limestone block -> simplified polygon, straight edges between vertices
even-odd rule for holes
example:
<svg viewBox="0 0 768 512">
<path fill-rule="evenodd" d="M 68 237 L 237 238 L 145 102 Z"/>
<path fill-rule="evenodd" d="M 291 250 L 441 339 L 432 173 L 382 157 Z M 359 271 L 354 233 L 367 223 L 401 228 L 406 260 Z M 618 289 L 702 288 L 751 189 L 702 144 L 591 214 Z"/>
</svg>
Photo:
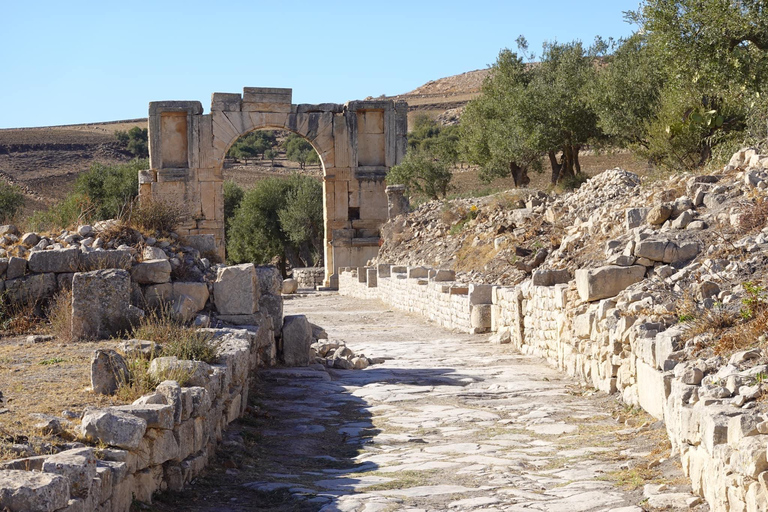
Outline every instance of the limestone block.
<svg viewBox="0 0 768 512">
<path fill-rule="evenodd" d="M 128 414 L 144 419 L 149 429 L 172 429 L 174 425 L 174 407 L 170 405 L 146 403 L 147 404 L 138 404 L 115 406 L 111 407 L 112 410 L 116 410 Z"/>
<path fill-rule="evenodd" d="M 95 393 L 109 395 L 113 394 L 118 388 L 120 384 L 124 384 L 128 382 L 130 376 L 127 364 L 121 355 L 114 350 L 104 349 L 98 349 L 93 352 L 91 360 L 91 372 L 90 376 L 92 389 Z"/>
<path fill-rule="evenodd" d="M 43 463 L 42 470 L 45 473 L 51 473 L 60 475 L 66 478 L 69 482 L 69 492 L 71 497 L 76 498 L 86 498 L 90 492 L 93 481 L 97 473 L 96 468 L 97 460 L 94 454 L 93 448 L 76 448 L 78 449 L 67 450 L 54 455 L 48 456 Z"/>
<path fill-rule="evenodd" d="M 148 373 L 156 378 L 161 379 L 165 378 L 170 375 L 181 373 L 188 377 L 187 382 L 193 386 L 204 386 L 207 382 L 208 376 L 212 373 L 212 369 L 209 364 L 201 361 L 181 360 L 174 356 L 159 357 L 152 360 L 148 369 Z"/>
<path fill-rule="evenodd" d="M 281 331 L 283 324 L 283 306 L 284 304 L 282 295 L 262 294 L 259 303 L 260 310 L 270 317 L 272 320 L 272 326 L 275 331 Z"/>
<path fill-rule="evenodd" d="M 27 259 L 13 256 L 8 261 L 6 271 L 6 279 L 11 280 L 19 278 L 25 275 L 27 270 Z"/>
<path fill-rule="evenodd" d="M 214 298 L 217 311 L 222 314 L 229 315 L 250 315 L 258 311 L 260 291 L 257 275 L 254 264 L 242 264 L 219 268 L 214 286 Z"/>
<path fill-rule="evenodd" d="M 667 244 L 664 252 L 663 263 L 675 263 L 683 261 L 687 261 L 695 257 L 699 251 L 699 245 L 695 242 L 684 242 L 678 245 L 678 244 L 671 242 Z"/>
<path fill-rule="evenodd" d="M 145 287 L 144 296 L 147 306 L 151 308 L 157 308 L 170 301 L 173 299 L 173 283 L 164 283 L 163 284 L 151 285 Z"/>
<path fill-rule="evenodd" d="M 241 326 L 246 326 L 257 325 L 264 317 L 260 314 L 236 315 L 227 315 L 219 314 L 215 317 L 220 321 L 226 324 Z"/>
<path fill-rule="evenodd" d="M 716 446 L 726 444 L 728 440 L 728 427 L 731 417 L 741 413 L 741 411 L 730 408 L 710 406 L 701 412 L 701 441 L 702 445 L 710 455 L 714 455 Z"/>
<path fill-rule="evenodd" d="M 428 278 L 429 269 L 425 267 L 407 267 L 407 277 L 410 279 L 421 279 Z"/>
<path fill-rule="evenodd" d="M 535 286 L 544 286 L 548 287 L 569 282 L 571 278 L 570 272 L 566 270 L 560 270 L 549 269 L 545 270 L 534 270 L 532 277 L 532 284 Z"/>
<path fill-rule="evenodd" d="M 755 478 L 764 471 L 768 470 L 768 461 L 766 458 L 766 447 L 768 444 L 768 436 L 756 436 L 743 438 L 738 444 L 731 458 L 731 467 L 740 474 L 751 478 Z"/>
<path fill-rule="evenodd" d="M 658 369 L 662 369 L 662 365 L 669 359 L 671 354 L 681 349 L 682 345 L 683 330 L 679 327 L 673 327 L 658 334 L 655 340 L 655 360 Z"/>
<path fill-rule="evenodd" d="M 491 325 L 491 314 L 492 308 L 491 304 L 478 304 L 471 306 L 471 314 L 470 325 L 473 334 L 489 332 Z"/>
<path fill-rule="evenodd" d="M 177 460 L 179 453 L 179 444 L 176 439 L 172 430 L 160 429 L 148 429 L 144 437 L 149 441 L 150 451 L 150 464 L 155 465 L 162 464 L 169 460 Z"/>
<path fill-rule="evenodd" d="M 626 227 L 627 231 L 645 224 L 650 208 L 630 208 L 625 210 Z"/>
<path fill-rule="evenodd" d="M 67 506 L 69 498 L 69 483 L 67 478 L 55 474 L 16 470 L 1 470 L 0 475 L 0 504 L 11 512 L 52 512 Z"/>
<path fill-rule="evenodd" d="M 274 295 L 281 295 L 283 278 L 278 269 L 271 265 L 268 266 L 262 265 L 255 267 L 260 288 L 261 295 L 265 295 L 269 294 Z"/>
<path fill-rule="evenodd" d="M 194 299 L 184 294 L 181 294 L 176 296 L 171 309 L 172 315 L 181 322 L 185 324 L 189 323 L 196 315 L 199 310 Z"/>
<path fill-rule="evenodd" d="M 206 388 L 197 386 L 190 387 L 186 390 L 190 397 L 192 402 L 191 417 L 206 416 L 211 407 L 212 403 L 210 395 Z"/>
<path fill-rule="evenodd" d="M 87 253 L 80 253 L 79 262 L 79 271 L 84 272 L 105 269 L 117 269 L 130 270 L 132 263 L 132 258 L 131 253 L 127 250 L 106 250 L 102 251 L 95 251 Z"/>
<path fill-rule="evenodd" d="M 15 304 L 34 304 L 50 297 L 55 293 L 57 285 L 56 275 L 52 273 L 40 274 L 29 275 L 15 279 L 9 279 L 5 281 L 5 294 L 10 303 Z M 8 272 L 10 273 L 11 267 L 9 266 Z M 15 258 L 11 258 L 11 263 Z"/>
<path fill-rule="evenodd" d="M 162 248 L 154 246 L 146 246 L 142 252 L 142 257 L 144 261 L 155 260 L 169 259 L 166 253 Z"/>
<path fill-rule="evenodd" d="M 652 225 L 660 225 L 664 223 L 671 216 L 673 211 L 673 207 L 668 204 L 661 204 L 652 208 L 647 214 L 647 222 Z"/>
<path fill-rule="evenodd" d="M 130 276 L 126 270 L 109 269 L 75 274 L 73 279 L 72 294 L 72 336 L 77 339 L 106 338 L 127 329 L 142 316 L 144 312 L 130 305 Z"/>
<path fill-rule="evenodd" d="M 147 427 L 146 421 L 130 414 L 119 411 L 106 409 L 102 410 L 94 409 L 85 412 L 81 422 L 81 433 L 89 440 L 103 443 L 121 448 L 132 449 L 138 448 Z"/>
<path fill-rule="evenodd" d="M 172 268 L 170 262 L 166 259 L 157 259 L 153 260 L 146 260 L 133 266 L 131 270 L 131 278 L 136 282 L 140 284 L 155 284 L 166 283 L 170 281 L 170 276 Z"/>
<path fill-rule="evenodd" d="M 664 415 L 664 407 L 671 390 L 671 383 L 672 375 L 659 372 L 645 362 L 637 361 L 636 365 L 639 403 L 648 413 L 658 419 L 663 419 Z"/>
<path fill-rule="evenodd" d="M 669 242 L 665 240 L 655 240 L 648 239 L 637 242 L 635 246 L 634 255 L 639 258 L 646 258 L 653 261 L 663 261 L 664 259 L 665 251 Z"/>
<path fill-rule="evenodd" d="M 491 285 L 470 284 L 468 292 L 469 294 L 469 302 L 471 305 L 492 304 L 492 294 L 493 286 Z"/>
<path fill-rule="evenodd" d="M 310 355 L 312 339 L 312 332 L 310 324 L 304 315 L 289 315 L 284 317 L 284 321 L 282 333 L 283 343 L 283 361 L 286 366 L 307 366 L 310 361 Z"/>
<path fill-rule="evenodd" d="M 282 294 L 291 294 L 295 293 L 298 289 L 298 281 L 289 277 L 288 279 L 283 280 L 282 285 L 282 291 L 281 289 Z"/>
<path fill-rule="evenodd" d="M 639 265 L 634 265 L 629 267 L 607 266 L 589 270 L 583 269 L 576 270 L 576 286 L 580 296 L 583 301 L 593 301 L 614 296 L 632 284 L 640 281 L 644 278 L 646 267 Z"/>
<path fill-rule="evenodd" d="M 181 388 L 177 381 L 167 380 L 157 386 L 156 391 L 164 396 L 166 399 L 167 404 L 173 407 L 173 411 L 174 424 L 180 423 L 182 414 L 182 403 Z"/>
<path fill-rule="evenodd" d="M 28 267 L 31 272 L 40 273 L 50 273 L 77 272 L 79 265 L 79 259 L 80 251 L 75 248 L 69 248 L 65 249 L 57 249 L 31 252 L 28 262 Z"/>
</svg>

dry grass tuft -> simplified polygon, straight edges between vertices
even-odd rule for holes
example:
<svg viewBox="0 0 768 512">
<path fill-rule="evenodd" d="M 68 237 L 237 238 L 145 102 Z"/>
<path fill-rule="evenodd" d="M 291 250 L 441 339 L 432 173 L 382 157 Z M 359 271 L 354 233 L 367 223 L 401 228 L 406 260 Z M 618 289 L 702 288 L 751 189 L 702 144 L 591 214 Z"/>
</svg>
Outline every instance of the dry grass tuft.
<svg viewBox="0 0 768 512">
<path fill-rule="evenodd" d="M 188 382 L 191 376 L 188 370 L 180 369 L 173 369 L 167 370 L 161 375 L 154 375 L 149 372 L 150 360 L 140 356 L 126 358 L 126 361 L 130 375 L 128 382 L 123 382 L 119 383 L 115 396 L 118 400 L 126 402 L 132 402 L 144 395 L 153 393 L 158 385 L 165 380 L 173 380 L 178 382 L 180 386 L 185 386 Z"/>
<path fill-rule="evenodd" d="M 221 342 L 215 341 L 210 333 L 200 331 L 193 327 L 186 326 L 176 319 L 166 305 L 156 310 L 151 312 L 142 319 L 138 327 L 134 329 L 132 336 L 138 339 L 153 341 L 162 345 L 164 356 L 175 356 L 181 359 L 201 361 L 214 364 L 218 359 L 218 349 Z"/>
<path fill-rule="evenodd" d="M 57 337 L 61 341 L 72 341 L 72 290 L 65 290 L 60 292 L 52 299 L 48 313 L 48 317 L 51 329 L 51 333 Z"/>
<path fill-rule="evenodd" d="M 764 228 L 768 219 L 768 198 L 758 198 L 755 202 L 755 204 L 745 205 L 742 209 L 739 224 L 741 230 L 746 233 L 756 232 Z"/>
<path fill-rule="evenodd" d="M 38 327 L 42 320 L 36 313 L 38 308 L 36 303 L 20 304 L 11 304 L 5 296 L 0 295 L 0 331 L 3 335 L 12 336 L 24 335 L 33 331 Z"/>
<path fill-rule="evenodd" d="M 128 219 L 129 224 L 140 230 L 161 235 L 166 235 L 174 231 L 176 227 L 189 217 L 189 211 L 187 207 L 181 203 L 166 201 L 156 201 L 146 199 L 140 202 L 136 201 L 133 205 Z"/>
</svg>

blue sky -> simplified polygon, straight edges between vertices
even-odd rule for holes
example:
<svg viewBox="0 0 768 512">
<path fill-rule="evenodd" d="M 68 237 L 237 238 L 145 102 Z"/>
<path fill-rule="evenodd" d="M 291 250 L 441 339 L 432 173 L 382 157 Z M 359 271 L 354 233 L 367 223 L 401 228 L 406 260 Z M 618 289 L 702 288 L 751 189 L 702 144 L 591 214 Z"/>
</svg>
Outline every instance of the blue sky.
<svg viewBox="0 0 768 512">
<path fill-rule="evenodd" d="M 565 0 L 513 1 L 472 0 L 351 2 L 330 0 L 314 1 L 178 1 L 174 0 L 82 1 L 43 0 L 20 2 L 9 0 L 0 9 L 0 128 L 81 123 L 145 117 L 149 100 L 201 100 L 207 113 L 212 92 L 242 92 L 242 86 L 293 87 L 293 103 L 343 102 L 364 97 L 405 93 L 431 80 L 492 65 L 501 47 L 514 48 L 517 35 L 525 35 L 533 50 L 539 50 L 544 40 L 592 42 L 595 35 L 619 37 L 629 35 L 634 28 L 623 21 L 622 12 L 636 8 L 640 0 L 597 0 L 579 3 Z"/>
</svg>

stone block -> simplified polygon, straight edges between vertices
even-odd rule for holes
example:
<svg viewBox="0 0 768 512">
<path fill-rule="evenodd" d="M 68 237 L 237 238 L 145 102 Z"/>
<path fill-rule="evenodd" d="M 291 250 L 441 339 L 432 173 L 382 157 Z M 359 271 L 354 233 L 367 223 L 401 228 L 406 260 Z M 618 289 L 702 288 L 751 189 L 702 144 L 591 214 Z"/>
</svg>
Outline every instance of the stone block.
<svg viewBox="0 0 768 512">
<path fill-rule="evenodd" d="M 671 385 L 672 375 L 659 372 L 645 362 L 637 361 L 636 364 L 638 391 L 640 405 L 650 414 L 658 419 L 664 419 L 664 410 L 667 399 L 671 391 Z"/>
<path fill-rule="evenodd" d="M 156 391 L 165 397 L 167 404 L 173 407 L 174 424 L 180 423 L 182 414 L 182 394 L 180 385 L 176 381 L 170 380 L 166 380 L 157 386 Z"/>
<path fill-rule="evenodd" d="M 455 281 L 456 277 L 455 276 L 455 271 L 446 269 L 437 269 L 435 274 L 432 278 L 433 281 L 438 282 L 448 282 Z M 381 272 L 379 275 L 381 276 Z"/>
<path fill-rule="evenodd" d="M 91 370 L 90 375 L 92 391 L 99 394 L 110 395 L 116 392 L 120 384 L 124 384 L 129 381 L 130 375 L 127 364 L 122 356 L 114 350 L 106 349 L 98 349 L 93 352 L 91 360 Z"/>
<path fill-rule="evenodd" d="M 136 282 L 140 284 L 157 284 L 169 282 L 172 268 L 170 262 L 166 259 L 156 259 L 142 262 L 135 265 L 131 268 L 131 278 Z"/>
<path fill-rule="evenodd" d="M 43 473 L 51 473 L 60 475 L 66 478 L 69 482 L 69 488 L 70 496 L 74 498 L 86 498 L 90 492 L 93 481 L 97 474 L 97 460 L 94 454 L 93 448 L 80 448 L 76 449 L 68 450 L 47 457 L 42 466 Z"/>
<path fill-rule="evenodd" d="M 272 327 L 274 330 L 279 332 L 282 328 L 283 324 L 283 309 L 284 303 L 282 295 L 262 294 L 259 303 L 260 311 L 269 316 L 272 320 Z"/>
<path fill-rule="evenodd" d="M 263 318 L 262 314 L 234 315 L 228 315 L 218 314 L 216 317 L 218 320 L 227 324 L 242 326 L 258 325 Z"/>
<path fill-rule="evenodd" d="M 550 269 L 548 270 L 535 270 L 532 275 L 532 284 L 535 286 L 552 286 L 569 282 L 571 278 L 570 272 L 566 270 L 558 270 Z"/>
<path fill-rule="evenodd" d="M 11 280 L 19 278 L 25 275 L 27 270 L 27 259 L 13 256 L 8 261 L 6 271 L 6 279 Z"/>
<path fill-rule="evenodd" d="M 407 276 L 410 280 L 411 278 L 418 279 L 423 279 L 428 278 L 429 269 L 425 267 L 407 267 Z M 393 267 L 393 272 L 395 271 Z"/>
<path fill-rule="evenodd" d="M 650 210 L 649 208 L 630 208 L 625 210 L 626 227 L 627 231 L 642 225 L 646 222 L 647 217 Z"/>
<path fill-rule="evenodd" d="M 492 304 L 478 304 L 471 306 L 470 316 L 470 323 L 473 334 L 489 332 L 491 327 Z"/>
<path fill-rule="evenodd" d="M 656 206 L 650 209 L 647 214 L 647 222 L 652 225 L 660 225 L 664 223 L 672 214 L 673 210 L 673 206 L 665 203 Z"/>
<path fill-rule="evenodd" d="M 582 269 L 576 270 L 576 286 L 581 299 L 584 301 L 594 301 L 614 296 L 631 285 L 642 280 L 645 275 L 646 267 L 639 265 L 628 266 L 630 267 L 610 266 L 606 266 L 591 270 Z"/>
<path fill-rule="evenodd" d="M 310 357 L 312 338 L 312 331 L 311 326 L 304 315 L 289 315 L 284 317 L 284 321 L 282 333 L 283 345 L 283 361 L 286 366 L 307 366 L 310 361 Z"/>
<path fill-rule="evenodd" d="M 282 294 L 291 294 L 295 293 L 298 289 L 298 280 L 291 278 L 283 280 L 282 287 L 282 291 L 281 289 Z"/>
<path fill-rule="evenodd" d="M 655 339 L 655 360 L 658 369 L 662 369 L 661 365 L 670 358 L 672 353 L 682 349 L 682 344 L 683 330 L 678 327 L 673 327 L 658 334 Z"/>
<path fill-rule="evenodd" d="M 469 294 L 469 301 L 471 305 L 492 304 L 492 293 L 493 287 L 492 285 L 478 284 L 470 284 L 468 292 Z"/>
<path fill-rule="evenodd" d="M 75 248 L 69 248 L 65 249 L 60 249 L 37 251 L 31 253 L 28 262 L 28 267 L 31 272 L 40 273 L 53 273 L 76 272 L 79 266 L 79 259 L 80 251 Z"/>
<path fill-rule="evenodd" d="M 10 303 L 15 304 L 34 304 L 52 297 L 57 288 L 57 282 L 55 274 L 50 273 L 40 274 L 29 275 L 15 279 L 10 279 L 5 281 L 5 294 Z"/>
<path fill-rule="evenodd" d="M 0 504 L 10 512 L 53 512 L 67 506 L 70 494 L 68 481 L 65 477 L 54 474 L 15 470 L 0 471 Z"/>
<path fill-rule="evenodd" d="M 174 356 L 159 357 L 152 360 L 148 369 L 148 373 L 158 379 L 167 379 L 169 376 L 181 374 L 187 378 L 187 383 L 193 386 L 204 386 L 207 382 L 208 377 L 213 371 L 210 365 L 201 361 L 181 360 Z"/>
<path fill-rule="evenodd" d="M 173 430 L 161 429 L 148 429 L 145 435 L 145 439 L 149 440 L 150 454 L 150 465 L 158 465 L 170 460 L 177 460 L 179 453 L 179 444 L 174 435 Z"/>
<path fill-rule="evenodd" d="M 76 273 L 73 279 L 72 320 L 72 336 L 77 339 L 107 338 L 127 329 L 142 316 L 143 312 L 130 304 L 131 283 L 129 273 L 124 270 L 109 269 L 80 273 Z"/>
<path fill-rule="evenodd" d="M 635 246 L 634 255 L 639 258 L 646 258 L 652 261 L 663 261 L 664 259 L 665 251 L 669 243 L 667 240 L 655 240 L 647 239 L 637 242 Z"/>
<path fill-rule="evenodd" d="M 132 258 L 131 253 L 127 250 L 106 250 L 102 251 L 96 251 L 80 254 L 79 271 L 84 272 L 105 269 L 117 269 L 130 270 L 132 265 Z"/>
<path fill-rule="evenodd" d="M 250 315 L 258 311 L 260 291 L 256 269 L 252 263 L 219 268 L 214 286 L 214 301 L 218 312 L 225 315 Z"/>
<path fill-rule="evenodd" d="M 148 404 L 138 404 L 115 406 L 111 407 L 111 409 L 132 415 L 143 419 L 146 423 L 148 429 L 172 429 L 174 425 L 174 406 L 163 404 Z"/>
<path fill-rule="evenodd" d="M 282 285 L 283 279 L 281 273 L 276 267 L 270 265 L 268 266 L 262 265 L 255 267 L 257 275 L 261 295 L 280 295 L 282 290 Z"/>
<path fill-rule="evenodd" d="M 147 425 L 146 421 L 130 414 L 119 411 L 107 409 L 93 409 L 85 412 L 81 422 L 81 431 L 84 437 L 92 441 L 99 442 L 112 446 L 129 449 L 137 449 L 146 431 Z"/>
<path fill-rule="evenodd" d="M 377 270 L 374 268 L 368 268 L 365 270 L 366 274 L 366 284 L 368 288 L 374 288 L 378 286 L 377 279 Z"/>
</svg>

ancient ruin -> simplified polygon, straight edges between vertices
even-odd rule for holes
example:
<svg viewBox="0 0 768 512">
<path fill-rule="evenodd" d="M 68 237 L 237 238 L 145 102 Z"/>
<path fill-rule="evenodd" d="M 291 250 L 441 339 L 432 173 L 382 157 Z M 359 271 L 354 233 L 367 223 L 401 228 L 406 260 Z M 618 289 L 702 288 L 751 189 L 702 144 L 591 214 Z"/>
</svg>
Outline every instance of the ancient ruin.
<svg viewBox="0 0 768 512">
<path fill-rule="evenodd" d="M 384 181 L 387 171 L 404 157 L 406 147 L 407 107 L 406 102 L 380 101 L 352 101 L 344 105 L 327 103 L 318 105 L 292 104 L 292 89 L 245 87 L 242 93 L 213 93 L 209 114 L 204 114 L 200 101 L 162 101 L 149 103 L 150 169 L 140 174 L 140 198 L 183 203 L 191 208 L 189 222 L 179 227 L 179 234 L 202 250 L 207 249 L 224 256 L 223 163 L 228 149 L 242 135 L 258 129 L 278 129 L 292 131 L 307 139 L 319 154 L 323 171 L 325 234 L 324 240 L 325 286 L 334 286 L 336 271 L 339 267 L 363 265 L 378 252 L 381 225 L 387 220 L 387 200 Z"/>
</svg>

